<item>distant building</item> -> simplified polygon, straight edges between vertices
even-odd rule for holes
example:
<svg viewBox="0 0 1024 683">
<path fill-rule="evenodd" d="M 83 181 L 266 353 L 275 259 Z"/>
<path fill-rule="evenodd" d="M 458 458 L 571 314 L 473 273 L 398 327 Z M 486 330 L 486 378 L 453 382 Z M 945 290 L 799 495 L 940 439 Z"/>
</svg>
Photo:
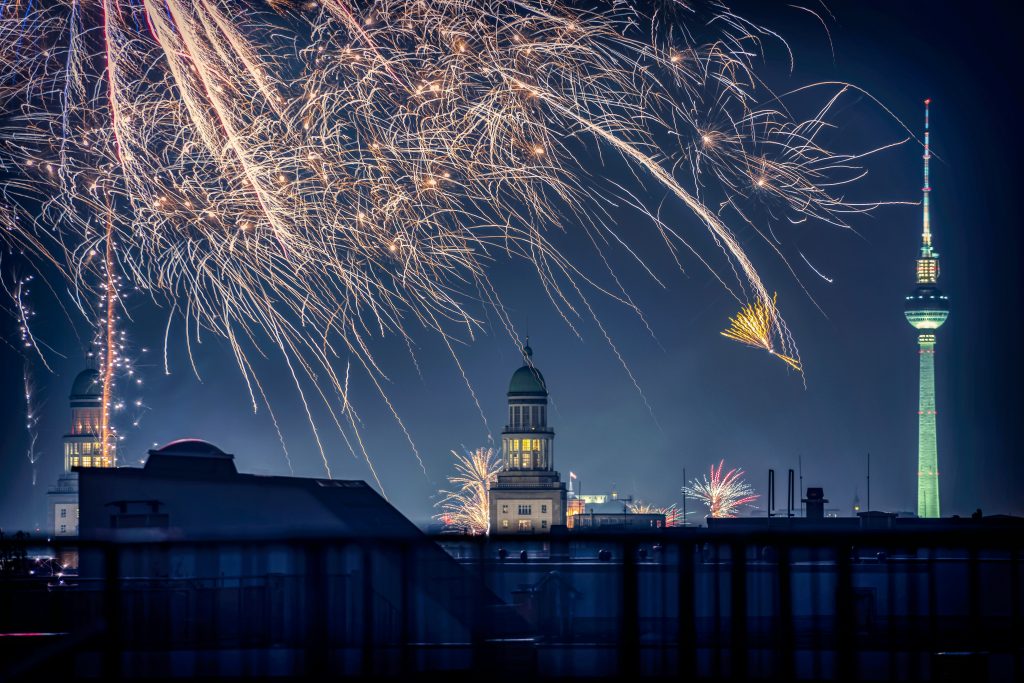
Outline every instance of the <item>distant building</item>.
<svg viewBox="0 0 1024 683">
<path fill-rule="evenodd" d="M 234 456 L 203 440 L 181 439 L 149 451 L 145 466 L 100 470 L 96 468 L 79 470 L 81 494 L 81 540 L 143 540 L 229 538 L 237 539 L 321 535 L 371 538 L 421 538 L 421 531 L 362 481 L 328 480 L 246 474 L 237 472 Z"/>
<path fill-rule="evenodd" d="M 588 494 L 577 493 L 571 496 L 569 503 L 575 513 L 568 521 L 569 528 L 578 531 L 591 529 L 609 532 L 624 531 L 650 531 L 666 527 L 666 517 L 664 513 L 655 511 L 645 505 L 635 507 L 633 495 L 622 496 L 613 485 L 612 492 Z"/>
<path fill-rule="evenodd" d="M 79 373 L 73 383 L 69 398 L 71 413 L 71 428 L 63 438 L 64 452 L 64 467 L 56 485 L 50 487 L 47 496 L 47 535 L 61 537 L 78 535 L 79 529 L 78 470 L 82 468 L 111 468 L 116 466 L 115 444 L 110 440 L 106 454 L 103 447 L 102 423 L 104 410 L 102 384 L 99 372 L 94 369 L 86 369 Z"/>
<path fill-rule="evenodd" d="M 566 488 L 554 466 L 554 432 L 547 424 L 548 394 L 544 378 L 532 361 L 532 350 L 528 344 L 523 348 L 524 364 L 512 376 L 508 392 L 508 421 L 502 433 L 502 447 L 503 469 L 490 489 L 490 533 L 495 534 L 522 533 L 547 533 L 553 526 L 566 526 L 567 495 Z"/>
</svg>

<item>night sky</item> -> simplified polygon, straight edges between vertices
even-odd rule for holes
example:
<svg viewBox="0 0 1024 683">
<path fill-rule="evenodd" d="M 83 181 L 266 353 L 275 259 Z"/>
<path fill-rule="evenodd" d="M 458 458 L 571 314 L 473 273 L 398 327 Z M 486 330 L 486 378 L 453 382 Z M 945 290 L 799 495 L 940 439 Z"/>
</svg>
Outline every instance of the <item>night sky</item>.
<svg viewBox="0 0 1024 683">
<path fill-rule="evenodd" d="M 802 455 L 805 486 L 823 486 L 831 507 L 849 515 L 855 491 L 866 500 L 865 463 L 871 453 L 871 507 L 900 512 L 916 509 L 917 361 L 915 333 L 903 318 L 903 299 L 912 289 L 921 225 L 919 205 L 891 205 L 850 219 L 852 231 L 818 223 L 773 224 L 794 274 L 752 230 L 730 220 L 778 300 L 806 365 L 806 385 L 781 362 L 718 335 L 738 307 L 698 260 L 684 253 L 685 274 L 678 273 L 651 223 L 625 205 L 612 210 L 617 223 L 663 282 L 663 288 L 621 254 L 613 264 L 647 319 L 654 337 L 634 312 L 592 291 L 588 297 L 640 386 L 640 394 L 592 319 L 573 319 L 579 339 L 551 306 L 529 264 L 498 260 L 491 275 L 521 330 L 528 330 L 536 362 L 551 392 L 556 470 L 577 473 L 586 492 L 617 490 L 656 504 L 679 503 L 684 468 L 691 479 L 719 460 L 745 469 L 753 486 L 764 495 L 770 467 L 781 481 Z M 1009 17 L 981 7 L 946 9 L 941 2 L 829 2 L 828 33 L 814 15 L 782 3 L 748 2 L 731 5 L 740 13 L 785 35 L 797 61 L 792 74 L 782 45 L 768 41 L 760 74 L 778 93 L 817 81 L 843 81 L 862 87 L 919 133 L 923 98 L 932 97 L 932 221 L 943 272 L 938 285 L 950 296 L 952 314 L 938 334 L 936 373 L 939 414 L 938 434 L 943 514 L 1024 513 L 1024 467 L 1016 439 L 1021 410 L 1020 230 L 1018 177 L 1020 64 Z M 454 362 L 435 333 L 414 329 L 421 378 L 400 339 L 384 339 L 375 350 L 391 381 L 386 390 L 424 459 L 425 475 L 400 428 L 365 377 L 355 380 L 362 433 L 391 502 L 417 523 L 427 522 L 451 464 L 450 450 L 500 443 L 508 378 L 522 361 L 514 342 L 495 327 L 457 352 L 486 417 L 485 425 Z M 267 411 L 253 414 L 244 382 L 225 343 L 207 334 L 194 348 L 201 382 L 190 369 L 181 321 L 173 322 L 168 353 L 172 374 L 164 375 L 162 354 L 167 312 L 139 297 L 130 300 L 129 337 L 138 359 L 146 410 L 137 429 L 122 416 L 119 461 L 138 464 L 152 444 L 188 436 L 207 439 L 234 455 L 242 472 L 288 475 L 288 469 Z M 82 344 L 44 285 L 36 283 L 34 332 L 68 359 L 52 355 L 54 375 L 33 362 L 41 402 L 39 481 L 33 488 L 27 460 L 16 324 L 7 316 L 0 331 L 14 346 L 0 345 L 0 528 L 33 528 L 45 522 L 44 493 L 62 469 L 61 436 L 69 425 L 67 396 L 73 377 L 85 364 Z M 256 363 L 285 436 L 296 476 L 323 477 L 325 472 L 288 371 L 273 355 Z M 869 176 L 850 190 L 852 200 L 919 201 L 922 149 L 912 141 L 866 160 Z M 902 126 L 869 98 L 849 93 L 832 115 L 838 127 L 822 140 L 839 151 L 860 151 L 906 138 Z M 651 185 L 643 199 L 700 248 L 708 248 L 704 227 L 684 208 Z M 370 479 L 365 464 L 351 456 L 321 410 L 316 415 L 335 478 Z M 552 240 L 586 270 L 599 273 L 602 267 L 583 237 L 571 231 Z M 632 182 L 619 164 L 601 170 L 611 181 Z M 793 100 L 797 107 L 823 102 L 829 90 Z M 78 335 L 89 336 L 85 322 L 73 318 Z M 806 264 L 800 253 L 831 280 L 827 283 Z"/>
</svg>

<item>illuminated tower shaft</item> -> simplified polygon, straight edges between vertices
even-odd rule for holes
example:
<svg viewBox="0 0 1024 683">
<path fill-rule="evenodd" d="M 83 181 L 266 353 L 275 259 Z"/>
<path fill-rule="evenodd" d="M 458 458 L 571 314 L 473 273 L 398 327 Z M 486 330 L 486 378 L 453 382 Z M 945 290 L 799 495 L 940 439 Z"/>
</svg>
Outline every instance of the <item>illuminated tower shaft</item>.
<svg viewBox="0 0 1024 683">
<path fill-rule="evenodd" d="M 918 452 L 918 478 L 917 513 L 919 517 L 936 518 L 940 516 L 936 421 L 935 383 L 934 378 L 935 335 L 931 333 L 923 333 L 918 336 L 919 350 L 919 399 L 918 422 L 919 437 Z"/>
<path fill-rule="evenodd" d="M 929 172 L 930 148 L 928 106 L 931 100 L 925 100 L 925 133 L 922 244 L 916 266 L 916 287 L 910 296 L 906 297 L 905 314 L 909 323 L 918 330 L 919 358 L 918 455 L 918 477 L 917 513 L 919 517 L 935 518 L 940 516 L 934 365 L 936 338 L 935 332 L 945 321 L 948 315 L 948 299 L 936 286 L 939 270 L 939 254 L 933 250 L 930 220 L 930 195 Z"/>
</svg>

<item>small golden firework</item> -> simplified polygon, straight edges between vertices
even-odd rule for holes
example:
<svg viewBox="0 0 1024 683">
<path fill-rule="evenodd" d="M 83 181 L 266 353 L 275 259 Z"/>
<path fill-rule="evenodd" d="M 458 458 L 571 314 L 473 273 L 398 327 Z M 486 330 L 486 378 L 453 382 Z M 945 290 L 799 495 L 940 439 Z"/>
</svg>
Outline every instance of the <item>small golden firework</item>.
<svg viewBox="0 0 1024 683">
<path fill-rule="evenodd" d="M 654 505 L 638 500 L 628 505 L 628 512 L 635 514 L 661 514 L 665 516 L 665 526 L 669 527 L 683 526 L 682 514 L 675 504 L 666 507 Z"/>
<path fill-rule="evenodd" d="M 777 313 L 776 304 L 777 294 L 773 294 L 771 299 L 759 298 L 749 304 L 745 305 L 735 317 L 729 319 L 730 327 L 720 333 L 724 336 L 752 347 L 762 349 L 775 356 L 797 371 L 802 373 L 802 367 L 799 359 L 776 351 L 772 338 L 774 329 L 777 323 Z"/>
<path fill-rule="evenodd" d="M 456 491 L 441 490 L 444 498 L 436 505 L 443 511 L 434 516 L 448 528 L 459 530 L 470 535 L 488 534 L 489 528 L 489 490 L 503 466 L 494 449 L 481 447 L 462 455 L 452 450 L 455 461 L 455 473 L 447 478 L 450 484 L 457 486 Z"/>
</svg>

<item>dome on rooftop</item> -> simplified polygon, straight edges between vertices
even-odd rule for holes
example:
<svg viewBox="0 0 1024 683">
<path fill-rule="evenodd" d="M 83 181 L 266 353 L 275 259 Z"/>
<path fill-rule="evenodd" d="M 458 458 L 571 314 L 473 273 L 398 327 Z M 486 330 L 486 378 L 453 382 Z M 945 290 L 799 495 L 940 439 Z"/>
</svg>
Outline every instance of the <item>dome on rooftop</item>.
<svg viewBox="0 0 1024 683">
<path fill-rule="evenodd" d="M 515 371 L 511 379 L 508 392 L 509 395 L 547 395 L 545 380 L 539 370 L 528 365 L 524 365 Z"/>
<path fill-rule="evenodd" d="M 224 452 L 216 446 L 204 440 L 192 438 L 185 438 L 169 442 L 159 448 L 150 450 L 150 455 L 160 455 L 194 457 L 215 457 L 232 458 L 233 456 Z"/>
<path fill-rule="evenodd" d="M 525 364 L 515 371 L 511 379 L 508 392 L 508 396 L 542 395 L 547 396 L 546 384 L 543 375 L 532 363 L 532 350 L 528 344 L 523 349 Z"/>
<path fill-rule="evenodd" d="M 102 385 L 99 373 L 96 369 L 86 369 L 79 373 L 74 380 L 70 394 L 72 400 L 79 399 L 102 398 Z"/>
</svg>

